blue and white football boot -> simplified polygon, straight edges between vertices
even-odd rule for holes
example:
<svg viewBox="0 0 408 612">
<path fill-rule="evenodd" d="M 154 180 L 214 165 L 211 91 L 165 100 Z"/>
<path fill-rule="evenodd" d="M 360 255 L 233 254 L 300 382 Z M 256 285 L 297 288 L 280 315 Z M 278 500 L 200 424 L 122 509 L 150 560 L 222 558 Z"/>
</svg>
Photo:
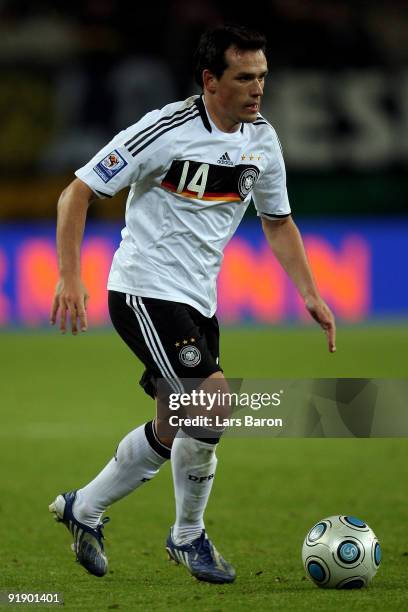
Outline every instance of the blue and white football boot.
<svg viewBox="0 0 408 612">
<path fill-rule="evenodd" d="M 172 528 L 166 543 L 166 549 L 170 559 L 176 562 L 185 565 L 192 575 L 199 580 L 214 583 L 232 583 L 236 576 L 235 569 L 221 556 L 212 543 L 207 537 L 203 528 L 201 535 L 190 544 L 180 545 L 175 544 L 172 537 Z"/>
<path fill-rule="evenodd" d="M 94 529 L 78 521 L 73 514 L 72 507 L 76 497 L 76 490 L 71 492 L 60 494 L 49 506 L 49 511 L 55 515 L 56 521 L 61 522 L 66 526 L 71 533 L 74 540 L 71 547 L 75 554 L 78 562 L 90 573 L 96 576 L 101 577 L 107 573 L 108 567 L 108 561 L 104 550 L 102 530 L 105 524 L 110 519 L 106 518 Z"/>
</svg>

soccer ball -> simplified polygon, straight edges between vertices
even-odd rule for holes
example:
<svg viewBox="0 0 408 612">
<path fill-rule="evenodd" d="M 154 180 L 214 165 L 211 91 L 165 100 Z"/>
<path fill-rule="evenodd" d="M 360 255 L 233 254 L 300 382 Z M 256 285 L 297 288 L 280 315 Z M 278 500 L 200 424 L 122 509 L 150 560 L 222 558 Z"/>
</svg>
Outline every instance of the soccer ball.
<svg viewBox="0 0 408 612">
<path fill-rule="evenodd" d="M 381 550 L 380 545 L 374 533 L 365 522 L 355 517 L 343 515 L 339 516 L 331 516 L 320 521 L 309 531 L 304 541 L 302 549 L 302 560 L 307 575 L 317 586 L 325 588 L 352 589 L 367 586 L 373 578 L 377 571 L 381 560 Z"/>
</svg>

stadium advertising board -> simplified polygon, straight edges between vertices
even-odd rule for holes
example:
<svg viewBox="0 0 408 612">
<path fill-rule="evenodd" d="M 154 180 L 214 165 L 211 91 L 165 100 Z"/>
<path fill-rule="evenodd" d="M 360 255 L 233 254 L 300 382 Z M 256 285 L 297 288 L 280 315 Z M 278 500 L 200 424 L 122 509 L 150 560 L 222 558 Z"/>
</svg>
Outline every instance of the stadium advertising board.
<svg viewBox="0 0 408 612">
<path fill-rule="evenodd" d="M 404 256 L 408 231 L 408 220 L 342 219 L 297 221 L 302 231 L 309 258 L 322 295 L 333 309 L 339 320 L 346 322 L 361 322 L 371 318 L 403 317 L 408 315 L 408 287 L 403 281 L 406 275 Z M 250 220 L 241 226 L 227 248 L 219 281 L 219 319 L 226 324 L 238 324 L 246 321 L 262 323 L 284 323 L 288 321 L 308 321 L 308 317 L 292 284 L 273 256 L 263 237 L 259 222 Z M 39 326 L 47 324 L 51 300 L 57 277 L 57 266 L 55 248 L 55 231 L 52 224 L 11 224 L 0 229 L 0 326 Z M 82 251 L 83 278 L 90 293 L 89 310 L 90 324 L 96 326 L 107 324 L 106 283 L 112 256 L 120 238 L 120 225 L 90 223 L 87 229 Z"/>
</svg>

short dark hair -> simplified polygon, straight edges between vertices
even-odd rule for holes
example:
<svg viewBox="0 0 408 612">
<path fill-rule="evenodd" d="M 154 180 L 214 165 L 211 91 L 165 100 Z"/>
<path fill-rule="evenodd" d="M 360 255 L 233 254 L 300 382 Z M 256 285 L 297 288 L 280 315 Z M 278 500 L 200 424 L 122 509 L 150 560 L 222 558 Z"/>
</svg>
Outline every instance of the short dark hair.
<svg viewBox="0 0 408 612">
<path fill-rule="evenodd" d="M 203 85 L 202 73 L 204 69 L 208 69 L 219 79 L 228 65 L 225 58 L 225 52 L 231 45 L 240 50 L 261 50 L 265 53 L 266 45 L 266 39 L 264 35 L 258 32 L 239 25 L 224 25 L 208 30 L 202 34 L 195 55 L 195 70 L 194 74 L 197 84 L 202 87 Z"/>
</svg>

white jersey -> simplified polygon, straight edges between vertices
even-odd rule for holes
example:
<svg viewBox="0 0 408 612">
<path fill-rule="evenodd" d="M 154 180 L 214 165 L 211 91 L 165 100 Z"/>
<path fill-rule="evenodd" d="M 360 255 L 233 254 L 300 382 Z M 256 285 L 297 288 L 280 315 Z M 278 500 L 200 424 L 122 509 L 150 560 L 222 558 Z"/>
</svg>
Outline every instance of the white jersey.
<svg viewBox="0 0 408 612">
<path fill-rule="evenodd" d="M 114 256 L 108 282 L 108 289 L 130 294 L 190 304 L 208 318 L 216 311 L 216 282 L 222 261 L 224 248 L 236 230 L 252 197 L 259 215 L 274 219 L 289 216 L 290 210 L 286 187 L 285 169 L 278 138 L 270 124 L 260 115 L 254 123 L 244 123 L 236 133 L 221 132 L 208 117 L 202 96 L 194 96 L 184 101 L 173 103 L 147 114 L 138 122 L 120 133 L 75 174 L 100 197 L 111 197 L 125 187 L 131 186 L 126 207 L 126 225 L 122 232 L 122 241 Z"/>
</svg>

